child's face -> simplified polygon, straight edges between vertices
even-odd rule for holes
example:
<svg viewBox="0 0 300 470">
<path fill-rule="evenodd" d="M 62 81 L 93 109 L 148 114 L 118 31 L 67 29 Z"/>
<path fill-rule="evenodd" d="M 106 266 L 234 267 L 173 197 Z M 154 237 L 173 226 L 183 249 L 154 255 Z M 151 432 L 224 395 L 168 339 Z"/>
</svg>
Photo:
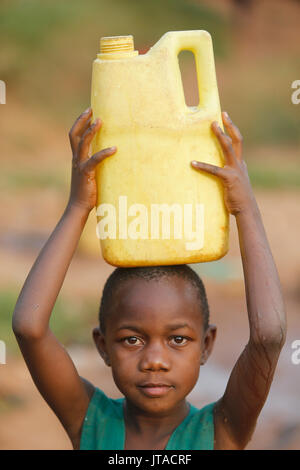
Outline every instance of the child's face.
<svg viewBox="0 0 300 470">
<path fill-rule="evenodd" d="M 94 339 L 98 349 L 106 364 L 111 366 L 114 379 L 117 386 L 131 404 L 150 414 L 161 414 L 176 410 L 183 403 L 186 396 L 193 388 L 197 381 L 201 364 L 204 364 L 212 349 L 217 329 L 212 325 L 204 332 L 202 315 L 199 309 L 199 302 L 195 289 L 185 279 L 174 277 L 163 278 L 158 281 L 128 280 L 119 288 L 106 322 L 106 332 L 103 336 L 97 327 L 94 331 Z"/>
</svg>

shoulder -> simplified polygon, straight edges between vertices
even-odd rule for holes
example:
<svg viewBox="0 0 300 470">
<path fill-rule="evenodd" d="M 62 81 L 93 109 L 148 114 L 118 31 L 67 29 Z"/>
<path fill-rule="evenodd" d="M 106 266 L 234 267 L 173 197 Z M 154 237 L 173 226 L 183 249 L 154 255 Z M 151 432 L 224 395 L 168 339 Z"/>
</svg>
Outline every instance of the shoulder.
<svg viewBox="0 0 300 470">
<path fill-rule="evenodd" d="M 85 413 L 85 415 L 81 421 L 81 422 L 76 425 L 77 426 L 72 429 L 66 431 L 72 443 L 74 450 L 75 450 L 79 449 L 80 439 L 84 422 L 85 417 L 88 410 L 90 406 L 91 401 L 94 395 L 97 388 L 90 382 L 86 379 L 80 376 L 80 379 L 84 387 L 88 397 L 88 401 L 87 406 Z"/>
<path fill-rule="evenodd" d="M 98 427 L 103 421 L 121 413 L 122 405 L 122 399 L 117 400 L 109 398 L 101 389 L 95 386 L 85 378 L 81 377 L 80 378 L 89 398 L 85 414 L 83 418 L 75 430 L 68 432 L 69 437 L 73 445 L 74 450 L 80 449 L 80 444 L 83 438 L 86 439 L 86 434 L 97 432 Z"/>
<path fill-rule="evenodd" d="M 209 423 L 213 425 L 214 423 L 214 413 L 216 402 L 212 402 L 200 408 L 198 408 L 190 404 L 190 410 L 189 414 L 187 418 L 188 421 L 194 421 L 196 420 Z"/>
<path fill-rule="evenodd" d="M 214 419 L 216 402 L 212 402 L 200 408 L 198 408 L 190 404 L 190 412 L 188 416 L 188 423 L 194 423 L 200 425 L 201 432 L 214 433 L 214 423 L 215 423 Z"/>
<path fill-rule="evenodd" d="M 89 382 L 85 379 L 81 378 L 85 386 L 90 399 L 86 414 L 86 418 L 91 419 L 96 419 L 95 415 L 103 414 L 107 414 L 114 415 L 115 414 L 119 416 L 122 410 L 123 398 L 115 399 L 109 397 L 99 388 L 95 386 Z"/>
<path fill-rule="evenodd" d="M 95 392 L 96 388 L 93 384 L 86 379 L 82 377 L 80 377 L 81 380 L 84 386 L 90 400 L 92 400 L 91 399 Z"/>
<path fill-rule="evenodd" d="M 93 388 L 89 387 L 90 393 L 93 393 L 90 400 L 77 440 L 77 449 L 83 450 L 112 449 L 122 449 L 123 443 L 124 426 L 123 417 L 123 406 L 124 398 L 114 399 L 107 396 L 102 390 L 97 387 Z"/>
<path fill-rule="evenodd" d="M 201 408 L 197 408 L 190 404 L 190 412 L 181 424 L 176 428 L 171 437 L 167 449 L 174 450 L 213 450 L 214 446 L 214 410 L 215 402 L 212 402 Z"/>
</svg>

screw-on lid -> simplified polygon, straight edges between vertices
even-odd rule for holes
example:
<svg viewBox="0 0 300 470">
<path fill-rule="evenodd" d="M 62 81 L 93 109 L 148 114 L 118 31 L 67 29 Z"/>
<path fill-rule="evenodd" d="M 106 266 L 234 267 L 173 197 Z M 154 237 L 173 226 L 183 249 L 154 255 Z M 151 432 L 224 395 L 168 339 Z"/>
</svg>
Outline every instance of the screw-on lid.
<svg viewBox="0 0 300 470">
<path fill-rule="evenodd" d="M 103 60 L 107 60 L 126 59 L 135 57 L 139 55 L 138 51 L 134 49 L 134 43 L 132 34 L 127 36 L 123 36 L 103 37 L 100 40 L 100 53 L 97 54 L 97 58 Z"/>
<path fill-rule="evenodd" d="M 132 34 L 127 36 L 122 36 L 102 37 L 100 40 L 100 53 L 126 52 L 129 52 L 134 51 L 134 42 Z"/>
</svg>

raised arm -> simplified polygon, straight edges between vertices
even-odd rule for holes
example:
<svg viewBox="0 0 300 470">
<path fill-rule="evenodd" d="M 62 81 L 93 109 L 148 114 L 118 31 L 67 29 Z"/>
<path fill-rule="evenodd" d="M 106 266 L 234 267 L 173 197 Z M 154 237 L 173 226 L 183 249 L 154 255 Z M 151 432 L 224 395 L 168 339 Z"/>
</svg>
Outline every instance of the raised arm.
<svg viewBox="0 0 300 470">
<path fill-rule="evenodd" d="M 244 275 L 250 333 L 249 340 L 233 369 L 224 394 L 217 404 L 215 417 L 216 429 L 216 441 L 215 448 L 222 449 L 238 448 L 243 449 L 250 439 L 255 428 L 257 418 L 264 404 L 268 394 L 278 359 L 286 337 L 286 322 L 285 309 L 278 275 L 263 225 L 260 213 L 249 180 L 246 164 L 242 157 L 242 138 L 240 132 L 233 124 L 226 113 L 221 113 L 228 136 L 223 133 L 217 123 L 212 124 L 212 128 L 222 147 L 226 162 L 223 168 L 199 162 L 193 163 L 194 168 L 202 170 L 221 178 L 224 186 L 225 203 L 230 213 L 236 217 Z"/>
<path fill-rule="evenodd" d="M 94 387 L 79 376 L 69 355 L 53 334 L 49 327 L 49 321 L 53 308 L 90 211 L 96 205 L 96 194 L 95 171 L 96 165 L 106 157 L 115 153 L 116 149 L 106 149 L 88 158 L 89 145 L 101 125 L 100 119 L 91 125 L 91 109 L 89 109 L 76 120 L 69 134 L 73 154 L 71 188 L 68 202 L 63 214 L 54 230 L 40 253 L 28 275 L 17 301 L 13 315 L 12 326 L 21 351 L 34 381 L 41 394 L 60 420 L 73 442 L 76 438 L 88 405 Z"/>
</svg>

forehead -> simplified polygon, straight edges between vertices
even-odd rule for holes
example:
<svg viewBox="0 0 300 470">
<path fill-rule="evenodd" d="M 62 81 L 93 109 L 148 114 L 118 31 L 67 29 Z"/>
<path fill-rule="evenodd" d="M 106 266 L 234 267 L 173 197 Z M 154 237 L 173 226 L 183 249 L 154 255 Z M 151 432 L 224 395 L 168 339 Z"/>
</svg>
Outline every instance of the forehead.
<svg viewBox="0 0 300 470">
<path fill-rule="evenodd" d="M 196 288 L 186 280 L 175 276 L 171 276 L 153 280 L 129 279 L 122 283 L 117 290 L 109 317 L 115 326 L 124 320 L 140 322 L 144 325 L 154 326 L 159 324 L 163 325 L 170 322 L 187 321 L 194 327 L 202 326 L 202 319 L 200 302 L 197 293 Z"/>
</svg>

